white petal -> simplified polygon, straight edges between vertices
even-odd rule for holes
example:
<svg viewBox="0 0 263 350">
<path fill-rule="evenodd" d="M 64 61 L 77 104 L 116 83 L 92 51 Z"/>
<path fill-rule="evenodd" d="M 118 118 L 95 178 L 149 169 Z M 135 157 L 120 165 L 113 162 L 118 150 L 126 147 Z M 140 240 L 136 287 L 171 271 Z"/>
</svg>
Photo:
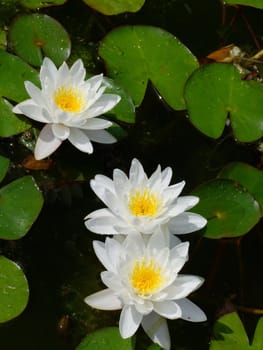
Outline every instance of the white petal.
<svg viewBox="0 0 263 350">
<path fill-rule="evenodd" d="M 171 219 L 168 224 L 169 229 L 172 234 L 185 234 L 193 232 L 199 230 L 204 227 L 207 223 L 207 220 L 203 217 L 201 215 L 189 212 L 184 212 L 174 218 Z"/>
<path fill-rule="evenodd" d="M 32 99 L 35 103 L 36 105 L 41 106 L 45 105 L 45 101 L 42 95 L 42 93 L 40 89 L 31 82 L 29 81 L 25 81 L 25 87 L 28 93 Z"/>
<path fill-rule="evenodd" d="M 83 63 L 81 59 L 78 59 L 72 66 L 70 69 L 70 72 L 72 79 L 73 84 L 77 85 L 83 81 L 85 77 L 86 73 L 86 71 L 83 65 Z"/>
<path fill-rule="evenodd" d="M 193 207 L 198 203 L 199 199 L 198 197 L 194 196 L 183 196 L 178 198 L 177 197 L 176 205 L 172 208 L 169 211 L 169 215 L 172 216 L 176 216 Z"/>
<path fill-rule="evenodd" d="M 179 257 L 184 259 L 186 261 L 188 258 L 189 242 L 184 242 L 177 245 L 171 250 L 170 254 L 170 258 L 175 260 L 179 258 Z"/>
<path fill-rule="evenodd" d="M 53 135 L 54 133 L 55 137 L 63 141 L 67 139 L 70 133 L 70 129 L 66 126 L 62 124 L 51 124 Z"/>
<path fill-rule="evenodd" d="M 98 74 L 100 75 L 96 75 L 90 78 L 86 81 L 86 83 L 89 87 L 90 90 L 96 92 L 99 88 L 102 83 L 103 79 L 103 74 Z"/>
<path fill-rule="evenodd" d="M 176 319 L 181 317 L 182 313 L 180 308 L 177 304 L 172 301 L 166 300 L 168 301 L 156 302 L 154 304 L 154 311 L 159 314 L 159 315 L 169 319 Z"/>
<path fill-rule="evenodd" d="M 178 300 L 186 297 L 201 286 L 203 284 L 204 280 L 204 279 L 198 276 L 188 275 L 179 275 L 177 277 L 172 285 L 168 287 L 163 291 L 167 293 L 167 299 L 169 299 Z"/>
<path fill-rule="evenodd" d="M 114 143 L 117 141 L 115 137 L 113 136 L 108 132 L 104 130 L 88 130 L 87 129 L 86 134 L 90 139 L 92 141 L 99 142 L 97 143 L 110 144 Z"/>
<path fill-rule="evenodd" d="M 188 299 L 184 298 L 185 299 L 176 300 L 177 305 L 178 304 L 182 311 L 182 314 L 181 318 L 188 321 L 195 322 L 203 322 L 207 320 L 207 318 L 205 314 L 197 305 L 193 303 Z"/>
<path fill-rule="evenodd" d="M 114 108 L 118 103 L 120 101 L 120 97 L 119 95 L 111 94 L 103 94 L 91 107 L 86 110 L 84 119 L 85 118 L 93 118 L 95 117 L 103 114 Z"/>
<path fill-rule="evenodd" d="M 145 331 L 154 343 L 156 343 L 162 348 L 166 350 L 170 350 L 170 337 L 168 328 L 166 320 L 155 313 L 153 311 L 152 313 L 148 315 L 143 317 L 142 322 L 142 326 Z"/>
<path fill-rule="evenodd" d="M 47 123 L 49 120 L 46 119 L 43 113 L 43 109 L 40 107 L 34 104 L 35 103 L 31 100 L 27 100 L 20 103 L 13 108 L 13 111 L 14 113 L 23 114 L 33 120 L 44 123 Z"/>
<path fill-rule="evenodd" d="M 93 154 L 93 147 L 90 141 L 90 139 L 87 135 L 87 133 L 77 128 L 70 128 L 70 133 L 68 137 L 68 140 L 78 149 L 83 152 L 91 154 L 92 152 Z"/>
<path fill-rule="evenodd" d="M 62 142 L 63 141 L 55 137 L 52 131 L 51 124 L 48 124 L 44 126 L 44 127 L 41 131 L 37 140 L 34 152 L 35 158 L 38 160 L 44 159 L 50 155 L 61 145 Z"/>
<path fill-rule="evenodd" d="M 185 185 L 185 181 L 181 181 L 181 182 L 168 187 L 165 189 L 164 190 L 164 196 L 171 201 L 172 200 L 176 199 L 182 191 Z"/>
<path fill-rule="evenodd" d="M 119 298 L 109 289 L 105 289 L 101 291 L 88 296 L 84 299 L 85 303 L 94 308 L 102 310 L 118 310 L 122 308 L 122 304 Z"/>
<path fill-rule="evenodd" d="M 85 129 L 96 130 L 104 129 L 109 127 L 113 124 L 110 121 L 99 118 L 91 118 L 93 119 L 89 119 L 84 123 L 86 124 L 81 125 L 81 129 Z"/>
<path fill-rule="evenodd" d="M 45 57 L 43 61 L 43 63 L 40 70 L 40 80 L 42 88 L 46 89 L 45 88 L 45 86 L 47 79 L 54 84 L 55 82 L 56 77 L 57 73 L 57 69 L 54 63 L 47 57 Z"/>
<path fill-rule="evenodd" d="M 90 181 L 90 185 L 92 189 L 96 194 L 99 198 L 103 200 L 104 194 L 106 189 L 111 192 L 113 193 L 115 192 L 114 185 L 113 181 L 108 177 L 103 175 L 96 175 L 95 178 Z"/>
<path fill-rule="evenodd" d="M 172 176 L 172 169 L 169 167 L 165 168 L 162 172 L 161 177 L 162 175 L 162 184 L 163 188 L 166 188 L 169 184 L 171 180 Z"/>
<path fill-rule="evenodd" d="M 85 223 L 86 226 L 88 230 L 95 233 L 100 234 L 114 235 L 119 233 L 114 227 L 114 225 L 118 224 L 118 219 L 114 216 L 112 214 L 112 217 L 104 216 L 88 219 Z M 93 213 L 89 214 L 92 215 Z"/>
<path fill-rule="evenodd" d="M 110 271 L 103 271 L 101 274 L 101 279 L 104 284 L 110 289 L 118 293 L 119 292 L 121 291 L 123 287 L 121 283 L 120 278 L 119 279 L 117 275 Z"/>
<path fill-rule="evenodd" d="M 146 300 L 141 304 L 137 303 L 136 305 L 135 303 L 135 307 L 138 312 L 144 315 L 146 315 L 152 312 L 153 310 L 153 304 L 150 300 Z"/>
<path fill-rule="evenodd" d="M 136 310 L 134 306 L 130 305 L 125 305 L 122 310 L 119 323 L 120 333 L 123 338 L 127 338 L 132 336 L 137 330 L 141 322 L 143 316 L 138 312 Z"/>
<path fill-rule="evenodd" d="M 107 253 L 106 252 L 105 245 L 103 242 L 99 241 L 93 241 L 93 247 L 96 255 L 99 260 L 107 270 L 113 270 L 113 266 L 111 261 L 110 261 Z"/>
<path fill-rule="evenodd" d="M 147 177 L 141 164 L 138 160 L 134 158 L 131 163 L 130 171 L 129 174 L 129 178 L 133 186 L 136 187 L 139 185 L 145 185 L 143 184 L 147 181 Z"/>
<path fill-rule="evenodd" d="M 166 248 L 168 248 L 170 245 L 170 239 L 169 235 L 165 234 L 161 231 L 158 228 L 150 237 L 147 246 L 150 249 L 156 249 L 160 250 Z"/>
</svg>

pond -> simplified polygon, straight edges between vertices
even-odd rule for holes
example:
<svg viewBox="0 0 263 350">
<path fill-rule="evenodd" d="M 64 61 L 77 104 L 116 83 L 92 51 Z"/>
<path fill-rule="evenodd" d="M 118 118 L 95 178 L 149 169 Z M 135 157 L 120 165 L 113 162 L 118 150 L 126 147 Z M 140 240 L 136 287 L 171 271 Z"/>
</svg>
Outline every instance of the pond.
<svg viewBox="0 0 263 350">
<path fill-rule="evenodd" d="M 81 343 L 84 339 L 107 327 L 119 327 L 120 310 L 105 311 L 90 307 L 84 301 L 85 297 L 106 288 L 99 274 L 105 270 L 93 248 L 93 240 L 105 241 L 106 236 L 87 229 L 84 217 L 105 205 L 89 182 L 99 173 L 112 179 L 114 169 L 120 169 L 128 176 L 134 157 L 140 161 L 148 178 L 161 164 L 161 169 L 172 167 L 171 185 L 186 181 L 180 196 L 196 196 L 201 200 L 187 209 L 207 219 L 207 224 L 179 236 L 182 242 L 190 241 L 189 256 L 179 274 L 204 277 L 204 284 L 189 294 L 189 299 L 204 311 L 207 321 L 190 323 L 179 317 L 168 321 L 171 339 L 171 350 L 206 350 L 251 348 L 258 350 L 263 349 L 262 325 L 263 305 L 262 252 L 263 242 L 261 217 L 263 196 L 262 157 L 263 115 L 262 56 L 260 52 L 263 40 L 262 24 L 263 6 L 256 1 L 227 1 L 231 6 L 216 0 L 114 1 L 110 5 L 104 1 L 58 0 L 45 3 L 37 0 L 2 0 L 0 10 L 0 81 L 0 161 L 2 186 L 0 192 L 0 254 L 16 264 L 14 275 L 5 276 L 4 264 L 0 265 L 0 348 L 4 350 L 26 349 L 73 350 L 106 349 L 103 332 L 99 337 L 103 343 Z M 49 57 L 58 68 L 65 60 L 70 68 L 80 57 L 89 77 L 102 73 L 108 78 L 106 92 L 121 96 L 121 102 L 112 96 L 112 108 L 104 109 L 106 118 L 115 124 L 108 131 L 117 138 L 117 143 L 92 142 L 94 152 L 80 151 L 81 146 L 76 139 L 63 142 L 52 149 L 45 142 L 37 149 L 45 155 L 37 161 L 36 141 L 43 126 L 37 118 L 25 118 L 14 106 L 29 98 L 23 83 L 28 80 L 40 87 L 38 73 L 45 57 Z M 110 333 L 117 345 L 109 343 L 108 349 L 158 350 L 140 326 L 132 343 L 118 343 L 119 333 Z M 5 298 L 5 278 L 19 290 L 15 302 L 21 310 L 9 315 L 5 308 L 13 308 Z M 22 287 L 12 280 L 17 272 L 17 267 L 29 284 Z M 74 93 L 75 86 L 69 90 L 59 90 L 55 98 L 61 102 L 61 95 Z M 70 119 L 69 128 L 74 128 L 76 121 Z M 57 125 L 66 124 L 58 115 Z M 143 199 L 149 199 L 150 192 L 144 192 Z M 135 227 L 141 214 L 136 214 Z M 134 197 L 137 205 L 138 195 L 135 191 Z M 152 196 L 151 204 L 159 200 Z M 238 53 L 232 57 L 234 46 Z M 82 97 L 76 102 L 82 104 Z"/>
</svg>

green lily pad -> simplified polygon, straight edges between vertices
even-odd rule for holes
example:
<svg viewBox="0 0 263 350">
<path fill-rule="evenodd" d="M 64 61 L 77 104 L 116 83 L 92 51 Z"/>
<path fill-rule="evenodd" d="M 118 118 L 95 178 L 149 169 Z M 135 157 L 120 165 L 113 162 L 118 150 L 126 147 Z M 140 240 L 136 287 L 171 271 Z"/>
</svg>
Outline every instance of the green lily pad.
<svg viewBox="0 0 263 350">
<path fill-rule="evenodd" d="M 263 125 L 262 121 L 263 109 L 263 86 L 257 81 L 242 81 L 238 70 L 232 65 L 221 63 L 214 63 L 202 67 L 194 72 L 187 82 L 185 89 L 185 99 L 191 122 L 203 133 L 213 138 L 217 138 L 221 136 L 225 127 L 226 121 L 229 113 L 229 115 L 234 133 L 237 139 L 243 142 L 248 142 L 256 140 L 263 136 Z"/>
<path fill-rule="evenodd" d="M 211 340 L 211 344 L 209 348 L 211 350 L 251 350 L 255 349 L 249 345 L 249 341 L 246 333 L 242 323 L 237 313 L 233 312 L 225 315 L 218 319 L 215 324 L 213 331 L 214 339 Z"/>
<path fill-rule="evenodd" d="M 106 93 L 111 93 L 119 95 L 121 98 L 120 102 L 109 112 L 107 113 L 114 116 L 116 120 L 117 120 L 128 123 L 134 123 L 135 121 L 135 107 L 133 102 L 130 96 L 124 91 L 122 87 L 116 84 L 113 80 L 108 78 L 104 78 L 104 83 L 107 87 L 106 89 Z"/>
<path fill-rule="evenodd" d="M 249 165 L 245 163 L 237 162 L 228 164 L 219 174 L 219 177 L 229 179 L 236 181 L 246 188 L 254 197 L 259 203 L 261 207 L 261 212 L 263 208 L 263 172 L 260 170 Z"/>
<path fill-rule="evenodd" d="M 2 181 L 6 174 L 7 173 L 10 162 L 8 158 L 1 156 L 0 157 L 0 181 Z"/>
<path fill-rule="evenodd" d="M 110 0 L 112 1 L 104 0 L 83 0 L 86 4 L 97 11 L 102 13 L 106 15 L 116 15 L 125 12 L 136 12 L 140 10 L 143 5 L 145 1 L 146 0 Z"/>
<path fill-rule="evenodd" d="M 263 317 L 261 317 L 258 321 L 257 326 L 255 331 L 252 345 L 254 350 L 259 350 L 263 349 Z"/>
<path fill-rule="evenodd" d="M 195 206 L 194 211 L 202 215 L 208 219 L 207 225 L 204 229 L 204 236 L 212 239 L 236 237 L 241 236 L 249 232 L 254 225 L 260 220 L 260 208 L 258 203 L 248 191 L 240 185 L 233 181 L 224 179 L 215 179 L 201 185 L 192 193 L 200 198 L 200 202 Z"/>
<path fill-rule="evenodd" d="M 65 3 L 66 3 L 67 0 L 30 0 L 20 0 L 20 4 L 25 7 L 32 9 L 36 9 L 45 7 L 61 5 Z"/>
<path fill-rule="evenodd" d="M 18 316 L 25 308 L 28 302 L 29 290 L 27 280 L 23 272 L 19 266 L 15 263 L 8 259 L 3 256 L 0 256 L 0 323 L 6 322 Z"/>
<path fill-rule="evenodd" d="M 15 115 L 12 111 L 13 106 L 6 100 L 2 98 L 0 98 L 0 137 L 9 137 L 23 132 L 31 127 L 31 125 L 29 119 L 25 118 L 24 117 Z"/>
<path fill-rule="evenodd" d="M 24 86 L 24 81 L 28 80 L 37 85 L 39 85 L 38 71 L 36 71 L 23 61 L 19 58 L 4 51 L 0 49 L 0 95 L 16 102 L 19 102 L 29 98 Z"/>
<path fill-rule="evenodd" d="M 9 35 L 9 40 L 16 54 L 31 65 L 39 67 L 42 63 L 44 57 L 47 56 L 58 66 L 62 64 L 69 57 L 71 48 L 71 43 L 68 35 L 62 25 L 50 16 L 39 14 L 31 14 L 29 15 L 20 16 L 15 19 L 10 28 Z"/>
<path fill-rule="evenodd" d="M 28 231 L 40 213 L 43 203 L 43 197 L 36 184 L 31 176 L 25 176 L 14 181 L 0 189 L 0 238 L 3 239 L 14 240 L 23 237 Z"/>
<path fill-rule="evenodd" d="M 161 350 L 160 346 L 156 344 L 152 344 L 148 349 L 149 350 Z"/>
<path fill-rule="evenodd" d="M 124 339 L 120 336 L 119 329 L 115 327 L 111 327 L 109 328 L 105 328 L 88 335 L 79 345 L 75 350 L 95 350 L 93 349 L 100 350 L 132 350 L 134 349 L 133 345 L 132 338 Z"/>
<path fill-rule="evenodd" d="M 168 32 L 156 27 L 139 25 L 137 26 L 128 26 L 120 27 L 110 32 L 102 41 L 99 48 L 99 54 L 105 61 L 107 67 L 108 75 L 123 87 L 132 97 L 136 106 L 140 105 L 144 97 L 148 80 L 150 80 L 164 99 L 172 108 L 180 110 L 185 108 L 183 93 L 184 86 L 191 73 L 198 67 L 197 59 L 192 54 L 178 39 Z"/>
<path fill-rule="evenodd" d="M 224 0 L 225 5 L 226 4 L 233 5 L 240 5 L 251 6 L 256 8 L 263 9 L 263 5 L 262 0 Z"/>
</svg>

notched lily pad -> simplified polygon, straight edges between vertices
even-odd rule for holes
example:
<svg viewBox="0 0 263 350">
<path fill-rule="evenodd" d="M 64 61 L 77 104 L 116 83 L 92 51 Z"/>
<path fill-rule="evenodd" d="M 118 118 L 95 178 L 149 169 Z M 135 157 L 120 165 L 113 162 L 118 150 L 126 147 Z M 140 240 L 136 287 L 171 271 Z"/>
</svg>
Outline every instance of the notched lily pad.
<svg viewBox="0 0 263 350">
<path fill-rule="evenodd" d="M 112 1 L 104 0 L 83 0 L 87 5 L 91 7 L 97 11 L 102 13 L 106 15 L 115 15 L 126 12 L 136 12 L 140 10 L 140 9 L 143 5 L 145 1 L 146 0 L 110 0 Z"/>
<path fill-rule="evenodd" d="M 61 5 L 65 3 L 66 3 L 67 0 L 20 0 L 20 4 L 25 7 L 32 9 L 36 9 L 45 7 Z"/>
<path fill-rule="evenodd" d="M 16 102 L 20 102 L 28 98 L 29 98 L 24 86 L 24 81 L 28 80 L 37 85 L 39 84 L 38 72 L 31 67 L 26 63 L 19 58 L 4 51 L 0 49 L 0 95 Z"/>
<path fill-rule="evenodd" d="M 100 350 L 132 350 L 134 349 L 133 345 L 132 338 L 124 339 L 120 336 L 119 329 L 115 327 L 111 327 L 109 328 L 105 328 L 88 335 L 79 345 L 75 350 L 95 350 L 93 349 Z"/>
<path fill-rule="evenodd" d="M 111 77 L 125 89 L 132 97 L 136 106 L 140 105 L 144 97 L 148 81 L 150 79 L 160 94 L 171 107 L 178 110 L 186 108 L 183 96 L 183 91 L 185 83 L 192 72 L 198 67 L 198 63 L 195 57 L 178 39 L 168 32 L 156 27 L 139 25 L 137 26 L 128 26 L 120 27 L 112 31 L 103 39 L 99 48 L 99 53 L 106 63 L 108 74 Z"/>
<path fill-rule="evenodd" d="M 242 5 L 249 6 L 261 9 L 263 9 L 263 4 L 262 0 L 224 0 L 225 5 L 226 4 L 233 5 Z"/>
<path fill-rule="evenodd" d="M 32 177 L 28 176 L 25 176 L 14 181 L 0 189 L 0 239 L 14 240 L 23 237 L 28 231 L 40 213 L 43 203 L 43 197 Z"/>
<path fill-rule="evenodd" d="M 56 65 L 60 65 L 69 57 L 71 48 L 71 43 L 67 33 L 60 23 L 48 15 L 36 14 L 18 16 L 13 22 L 10 28 L 9 36 L 9 40 L 16 54 L 31 65 L 39 67 L 42 63 L 44 57 L 46 56 L 53 60 Z"/>
<path fill-rule="evenodd" d="M 222 238 L 226 238 L 242 236 L 251 230 L 254 225 L 260 220 L 260 207 L 258 203 L 250 193 L 243 187 L 234 181 L 223 179 L 215 179 L 201 185 L 191 193 L 200 198 L 200 202 L 195 206 L 194 211 L 202 215 L 208 219 L 207 225 L 204 229 L 204 237 L 215 239 Z"/>
<path fill-rule="evenodd" d="M 222 178 L 230 179 L 239 183 L 247 189 L 254 197 L 259 203 L 261 207 L 261 213 L 263 208 L 263 172 L 260 170 L 249 165 L 245 163 L 238 162 L 234 162 L 229 164 L 219 173 L 219 177 Z"/>
<path fill-rule="evenodd" d="M 6 322 L 16 317 L 23 311 L 27 304 L 29 295 L 29 290 L 27 280 L 23 272 L 19 266 L 15 263 L 8 259 L 3 256 L 0 256 L 0 323 Z"/>
<path fill-rule="evenodd" d="M 225 127 L 226 121 L 229 114 L 234 133 L 237 139 L 243 142 L 250 142 L 259 139 L 263 134 L 263 125 L 262 121 L 263 109 L 263 86 L 257 81 L 242 81 L 240 74 L 234 66 L 222 63 L 215 63 L 206 65 L 195 71 L 187 82 L 185 89 L 185 99 L 191 122 L 203 133 L 213 138 L 217 138 L 221 136 Z"/>
</svg>

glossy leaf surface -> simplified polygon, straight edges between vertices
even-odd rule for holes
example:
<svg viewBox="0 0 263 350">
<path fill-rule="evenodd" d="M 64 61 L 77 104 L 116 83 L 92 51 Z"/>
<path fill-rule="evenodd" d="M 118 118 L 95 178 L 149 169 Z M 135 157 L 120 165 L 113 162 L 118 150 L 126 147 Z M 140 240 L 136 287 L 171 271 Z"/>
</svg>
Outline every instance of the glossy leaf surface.
<svg viewBox="0 0 263 350">
<path fill-rule="evenodd" d="M 245 234 L 260 220 L 260 208 L 258 203 L 250 193 L 244 188 L 233 181 L 222 179 L 216 179 L 203 184 L 193 191 L 193 194 L 200 198 L 200 202 L 195 206 L 194 211 L 204 216 L 208 221 L 207 225 L 204 229 L 204 236 L 210 238 L 237 237 Z"/>
<path fill-rule="evenodd" d="M 3 256 L 0 256 L 0 323 L 6 322 L 16 317 L 23 311 L 27 304 L 29 295 L 29 290 L 27 280 L 23 272 L 19 266 L 15 263 L 8 259 Z"/>
<path fill-rule="evenodd" d="M 120 27 L 112 31 L 103 39 L 99 49 L 100 56 L 105 60 L 109 76 L 113 78 L 118 83 L 132 96 L 136 106 L 140 105 L 144 97 L 148 81 L 150 80 L 167 103 L 175 109 L 184 109 L 185 105 L 183 95 L 183 91 L 185 83 L 191 73 L 198 67 L 198 63 L 196 59 L 191 53 L 178 39 L 168 32 L 156 27 L 155 26 L 128 26 Z"/>
<path fill-rule="evenodd" d="M 0 189 L 0 238 L 3 239 L 14 240 L 20 238 L 26 234 L 34 222 L 39 214 L 43 204 L 43 200 L 42 195 L 31 176 L 25 176 L 14 181 Z"/>
<path fill-rule="evenodd" d="M 21 59 L 2 50 L 0 50 L 0 77 L 1 75 L 0 84 L 0 95 L 5 97 L 16 102 L 19 102 L 28 98 L 29 98 L 24 86 L 24 81 L 28 80 L 37 85 L 39 84 L 38 73 Z"/>
<path fill-rule="evenodd" d="M 140 10 L 140 9 L 143 5 L 145 1 L 146 0 L 110 0 L 112 1 L 104 0 L 83 0 L 87 5 L 91 7 L 97 11 L 102 13 L 106 15 L 114 15 L 119 14 L 125 12 L 136 12 Z"/>
<path fill-rule="evenodd" d="M 247 189 L 254 197 L 258 201 L 260 205 L 262 211 L 263 205 L 263 173 L 262 171 L 245 163 L 235 162 L 229 164 L 220 172 L 219 177 L 222 178 L 230 179 L 239 183 Z"/>
<path fill-rule="evenodd" d="M 119 329 L 115 327 L 110 328 L 105 328 L 88 335 L 79 345 L 75 350 L 95 350 L 93 349 L 100 350 L 133 350 L 132 338 L 124 339 L 120 336 Z"/>
<path fill-rule="evenodd" d="M 41 66 L 44 57 L 47 56 L 58 66 L 62 64 L 69 57 L 71 48 L 71 43 L 68 35 L 62 25 L 50 16 L 39 14 L 32 14 L 17 17 L 14 21 L 10 29 L 9 35 L 9 39 L 13 48 L 17 55 L 30 64 L 34 66 Z"/>
<path fill-rule="evenodd" d="M 222 63 L 215 63 L 206 65 L 195 71 L 186 84 L 185 97 L 190 119 L 194 126 L 200 130 L 204 134 L 213 138 L 217 138 L 221 136 L 225 127 L 226 121 L 229 113 L 232 128 L 237 139 L 243 142 L 248 142 L 258 140 L 263 134 L 263 124 L 262 122 L 263 108 L 262 102 L 263 98 L 263 86 L 257 81 L 242 81 L 239 73 L 235 67 L 231 65 Z"/>
</svg>

